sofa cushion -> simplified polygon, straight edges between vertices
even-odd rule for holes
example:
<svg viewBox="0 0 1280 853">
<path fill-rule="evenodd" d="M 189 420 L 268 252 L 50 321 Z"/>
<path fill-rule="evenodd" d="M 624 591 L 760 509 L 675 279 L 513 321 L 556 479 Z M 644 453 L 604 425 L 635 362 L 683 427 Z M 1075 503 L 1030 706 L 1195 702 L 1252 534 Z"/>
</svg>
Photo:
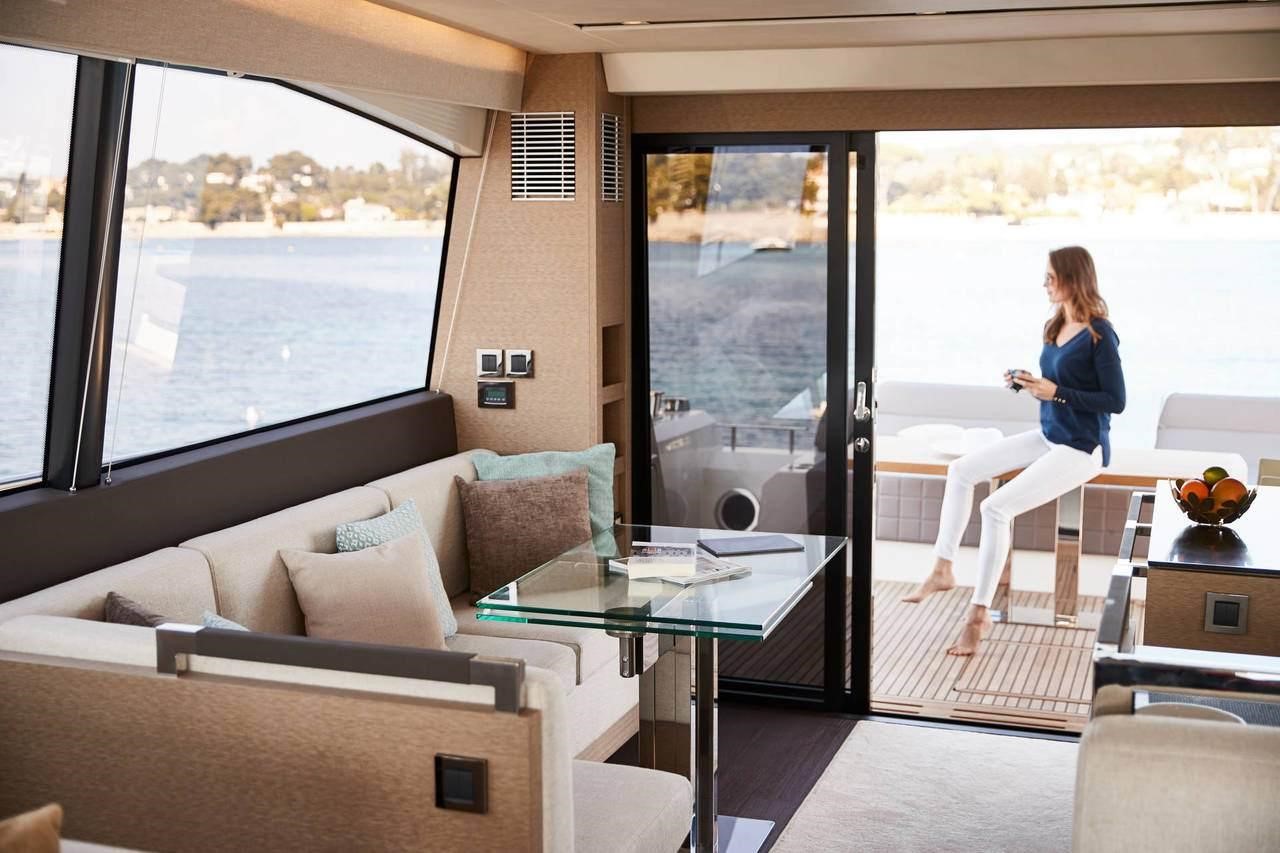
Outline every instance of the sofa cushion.
<svg viewBox="0 0 1280 853">
<path fill-rule="evenodd" d="M 563 474 L 582 468 L 588 471 L 591 527 L 593 535 L 611 530 L 614 522 L 614 470 L 616 451 L 614 443 L 603 443 L 581 451 L 547 451 L 501 456 L 488 451 L 477 452 L 473 457 L 477 478 L 482 481 L 524 479 Z"/>
<path fill-rule="evenodd" d="M 397 506 L 413 498 L 439 563 L 446 592 L 452 597 L 468 589 L 469 577 L 464 526 L 460 498 L 454 483 L 455 475 L 469 482 L 476 480 L 475 470 L 471 460 L 474 453 L 483 451 L 470 451 L 441 459 L 371 482 L 369 486 L 384 491 L 392 505 Z"/>
<path fill-rule="evenodd" d="M 113 591 L 145 603 L 148 608 L 180 622 L 197 624 L 203 610 L 217 608 L 208 562 L 200 552 L 172 547 L 159 550 L 133 560 L 111 566 L 0 605 L 0 623 L 29 613 L 103 620 L 106 594 Z"/>
<path fill-rule="evenodd" d="M 248 631 L 246 627 L 219 615 L 211 611 L 202 612 L 201 623 L 204 627 L 225 630 Z"/>
<path fill-rule="evenodd" d="M 280 552 L 304 616 L 307 636 L 335 640 L 444 649 L 444 639 L 436 606 L 432 600 L 428 580 L 428 567 L 419 536 L 412 533 L 374 547 L 337 554 L 325 554 L 285 549 Z"/>
<path fill-rule="evenodd" d="M 530 640 L 482 636 L 459 633 L 444 642 L 450 651 L 471 653 L 491 657 L 508 658 L 524 660 L 528 666 L 552 671 L 560 680 L 566 693 L 574 689 L 576 681 L 576 657 L 570 649 L 559 644 Z"/>
<path fill-rule="evenodd" d="M 0 820 L 0 850 L 9 851 L 16 853 L 59 853 L 60 847 L 59 839 L 63 820 L 63 808 L 56 803 Z"/>
<path fill-rule="evenodd" d="M 274 513 L 236 526 L 188 540 L 181 546 L 198 551 L 205 556 L 211 569 L 219 614 L 255 631 L 275 633 L 303 634 L 303 619 L 279 551 L 285 549 L 330 553 L 336 552 L 336 529 L 339 524 L 384 513 L 390 508 L 385 492 L 367 487 L 356 487 Z M 199 610 L 190 618 L 199 621 Z"/>
<path fill-rule="evenodd" d="M 154 629 L 71 617 L 28 614 L 0 624 L 0 650 L 20 653 L 141 667 L 154 671 L 156 666 L 156 637 Z"/>
<path fill-rule="evenodd" d="M 470 588 L 475 598 L 488 594 L 544 563 L 589 540 L 591 535 L 587 496 L 587 472 L 579 469 L 568 473 L 524 480 L 467 483 L 460 478 L 454 479 L 462 497 L 469 558 Z"/>
<path fill-rule="evenodd" d="M 573 761 L 574 827 L 575 853 L 673 853 L 681 848 L 683 840 L 690 831 L 692 816 L 692 790 L 689 780 L 673 773 L 637 767 L 584 761 Z"/>
<path fill-rule="evenodd" d="M 337 545 L 340 552 L 354 551 L 377 546 L 409 534 L 414 535 L 419 541 L 427 569 L 427 583 L 445 636 L 451 636 L 457 632 L 458 627 L 443 585 L 439 563 L 413 499 L 409 499 L 399 505 L 389 513 L 372 519 L 339 525 L 336 532 Z"/>
<path fill-rule="evenodd" d="M 475 607 L 470 604 L 468 593 L 455 598 L 452 602 L 460 633 L 477 635 L 535 640 L 558 643 L 572 649 L 577 659 L 577 683 L 581 683 L 602 667 L 616 668 L 619 641 L 596 628 L 579 626 L 547 625 L 517 622 L 477 620 Z"/>
</svg>

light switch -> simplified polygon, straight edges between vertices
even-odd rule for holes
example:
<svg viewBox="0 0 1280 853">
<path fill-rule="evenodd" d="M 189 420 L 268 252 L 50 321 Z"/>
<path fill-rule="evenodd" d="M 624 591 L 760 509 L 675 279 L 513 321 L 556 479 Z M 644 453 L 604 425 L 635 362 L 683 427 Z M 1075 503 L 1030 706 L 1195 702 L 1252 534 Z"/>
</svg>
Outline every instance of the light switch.
<svg viewBox="0 0 1280 853">
<path fill-rule="evenodd" d="M 525 349 L 506 350 L 506 375 L 512 377 L 532 378 L 533 374 L 533 351 Z"/>
<path fill-rule="evenodd" d="M 476 349 L 476 377 L 494 377 L 503 375 L 503 349 Z"/>
</svg>

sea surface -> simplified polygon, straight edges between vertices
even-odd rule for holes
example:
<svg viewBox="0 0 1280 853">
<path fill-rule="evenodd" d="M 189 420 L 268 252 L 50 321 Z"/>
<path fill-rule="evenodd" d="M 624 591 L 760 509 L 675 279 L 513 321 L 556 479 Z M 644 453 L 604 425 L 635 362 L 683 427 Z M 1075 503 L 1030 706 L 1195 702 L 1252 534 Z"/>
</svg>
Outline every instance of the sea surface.
<svg viewBox="0 0 1280 853">
<path fill-rule="evenodd" d="M 115 329 L 106 458 L 121 460 L 422 386 L 426 374 L 441 245 L 440 237 L 282 237 L 155 240 L 124 245 Z M 814 409 L 823 399 L 826 299 L 824 250 L 803 244 L 785 253 L 678 243 L 653 243 L 650 253 L 651 386 L 689 399 L 722 422 L 798 427 L 811 442 Z M 1113 442 L 1133 446 L 1152 445 L 1161 399 L 1171 391 L 1280 396 L 1280 240 L 1102 237 L 1089 241 L 1120 340 L 1130 404 L 1113 422 Z M 1040 332 L 1047 310 L 1042 285 L 1046 246 L 1034 240 L 913 238 L 899 234 L 881 237 L 877 248 L 876 345 L 879 379 L 995 385 L 1006 367 L 1037 369 Z M 0 240 L 0 481 L 38 473 L 42 452 L 59 250 L 58 240 Z M 742 441 L 780 446 L 786 433 L 743 432 Z"/>
</svg>

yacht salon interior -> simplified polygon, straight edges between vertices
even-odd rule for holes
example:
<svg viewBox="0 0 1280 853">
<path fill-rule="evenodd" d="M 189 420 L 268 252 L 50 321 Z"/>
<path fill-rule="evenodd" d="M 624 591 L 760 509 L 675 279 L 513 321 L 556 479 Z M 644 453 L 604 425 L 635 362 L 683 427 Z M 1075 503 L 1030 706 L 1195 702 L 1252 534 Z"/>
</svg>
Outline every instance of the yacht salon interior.
<svg viewBox="0 0 1280 853">
<path fill-rule="evenodd" d="M 1280 3 L 1269 0 L 702 0 L 3 0 L 0 30 L 0 851 L 527 851 L 599 853 L 866 851 L 1280 851 L 1280 212 Z"/>
</svg>

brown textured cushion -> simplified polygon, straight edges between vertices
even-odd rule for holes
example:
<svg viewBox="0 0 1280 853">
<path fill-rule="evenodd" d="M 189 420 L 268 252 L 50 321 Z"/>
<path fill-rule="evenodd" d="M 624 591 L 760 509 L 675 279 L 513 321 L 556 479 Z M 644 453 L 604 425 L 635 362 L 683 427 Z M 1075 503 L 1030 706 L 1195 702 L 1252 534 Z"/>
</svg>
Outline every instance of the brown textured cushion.
<svg viewBox="0 0 1280 853">
<path fill-rule="evenodd" d="M 416 532 L 371 548 L 336 554 L 322 554 L 291 550 L 280 551 L 304 617 L 307 637 L 444 649 L 445 645 L 440 619 L 432 599 L 428 582 L 429 569 L 419 537 Z"/>
<path fill-rule="evenodd" d="M 563 474 L 528 479 L 467 482 L 455 476 L 463 510 L 473 602 L 570 549 L 591 539 L 591 532 L 587 486 L 588 474 L 585 468 Z"/>
<path fill-rule="evenodd" d="M 60 834 L 63 816 L 63 810 L 59 804 L 50 804 L 35 810 L 14 816 L 0 822 L 0 851 L 7 853 L 57 853 L 60 849 Z"/>
<path fill-rule="evenodd" d="M 156 627 L 170 620 L 161 615 L 154 613 L 138 602 L 132 599 L 114 592 L 109 592 L 106 597 L 104 608 L 104 622 L 123 624 L 145 627 Z"/>
</svg>

